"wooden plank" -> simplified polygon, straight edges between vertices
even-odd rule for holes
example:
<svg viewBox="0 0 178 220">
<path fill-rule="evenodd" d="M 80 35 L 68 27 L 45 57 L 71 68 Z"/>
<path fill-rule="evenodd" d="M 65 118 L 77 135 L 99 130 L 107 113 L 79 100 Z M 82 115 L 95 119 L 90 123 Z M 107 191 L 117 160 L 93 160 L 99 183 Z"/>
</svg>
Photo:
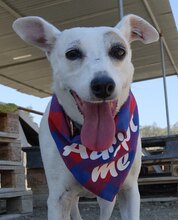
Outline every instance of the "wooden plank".
<svg viewBox="0 0 178 220">
<path fill-rule="evenodd" d="M 167 142 L 172 141 L 178 141 L 178 135 L 168 135 L 170 136 L 165 136 L 149 137 L 144 137 L 140 140 L 142 140 L 142 146 L 143 148 L 147 147 L 160 146 L 165 146 Z"/>
<path fill-rule="evenodd" d="M 172 162 L 178 162 L 178 157 L 169 157 L 155 156 L 152 156 L 148 157 L 143 157 L 142 160 L 142 164 L 145 165 L 149 165 L 164 164 L 168 163 L 170 164 Z"/>
<path fill-rule="evenodd" d="M 153 177 L 143 178 L 139 178 L 138 182 L 140 186 L 141 185 L 145 185 L 156 184 L 173 183 L 178 183 L 178 177 L 171 176 L 167 176 L 165 177 Z"/>
<path fill-rule="evenodd" d="M 0 143 L 0 160 L 13 161 L 20 162 L 22 158 L 21 153 L 21 147 L 20 142 L 18 143 L 14 143 L 10 142 L 8 143 Z"/>
<path fill-rule="evenodd" d="M 0 169 L 2 165 L 3 166 L 22 166 L 23 165 L 22 162 L 14 161 L 0 160 Z"/>
<path fill-rule="evenodd" d="M 25 214 L 34 212 L 33 211 L 33 203 L 32 192 L 31 190 L 27 190 L 10 188 L 3 188 L 5 189 L 0 189 L 0 198 L 2 199 L 6 199 L 6 211 L 8 214 L 13 213 L 20 213 Z M 2 214 L 1 217 L 3 216 Z"/>
<path fill-rule="evenodd" d="M 15 139 L 19 137 L 19 134 L 6 132 L 2 131 L 0 131 L 0 142 L 2 139 L 2 142 L 4 138 L 7 138 L 12 139 L 10 138 L 14 139 L 15 137 Z"/>
<path fill-rule="evenodd" d="M 17 141 L 16 138 L 11 139 L 13 138 L 0 137 L 0 143 L 13 143 Z"/>
<path fill-rule="evenodd" d="M 5 171 L 3 170 L 17 171 L 17 170 L 22 171 L 25 173 L 24 169 L 25 169 L 23 166 L 11 165 L 6 166 L 8 165 L 0 165 L 0 172 L 1 170 Z"/>
<path fill-rule="evenodd" d="M 21 141 L 17 139 L 9 139 L 9 142 L 0 142 L 0 150 L 1 148 L 1 147 L 8 146 L 13 147 L 11 148 L 16 147 L 18 147 L 16 146 L 21 147 Z M 0 138 L 1 140 L 1 136 Z"/>
<path fill-rule="evenodd" d="M 32 191 L 30 190 L 26 190 L 18 188 L 19 189 L 15 188 L 0 188 L 0 198 L 3 199 L 17 197 L 21 196 L 32 195 Z"/>
<path fill-rule="evenodd" d="M 32 191 L 30 190 L 26 190 L 18 188 L 0 188 L 0 197 L 1 199 L 10 198 L 22 196 L 28 195 L 32 195 Z"/>
<path fill-rule="evenodd" d="M 0 127 L 0 131 L 5 132 L 16 134 L 18 135 L 19 133 L 19 118 L 18 113 L 14 113 L 8 112 L 10 113 L 4 113 L 0 112 L 0 121 L 1 119 Z"/>
<path fill-rule="evenodd" d="M 178 201 L 178 197 L 174 197 L 170 196 L 171 197 L 158 197 L 154 198 L 156 197 L 150 198 L 141 198 L 141 202 L 143 203 L 144 202 L 169 202 L 176 201 L 174 202 Z"/>
<path fill-rule="evenodd" d="M 18 219 L 23 216 L 20 214 L 3 214 L 5 215 L 1 215 L 0 218 L 2 220 L 11 220 Z"/>
<path fill-rule="evenodd" d="M 153 169 L 154 169 L 156 173 L 162 173 L 163 172 L 160 166 L 157 165 L 153 165 Z M 147 150 L 143 148 L 142 151 L 142 152 L 145 156 L 149 156 L 150 157 L 151 156 L 150 152 L 147 151 Z"/>
<path fill-rule="evenodd" d="M 12 212 L 28 213 L 32 213 L 33 211 L 33 203 L 32 194 L 28 194 L 26 193 L 27 191 L 22 196 L 13 198 L 7 200 L 7 206 L 6 204 L 7 212 L 13 213 Z"/>
<path fill-rule="evenodd" d="M 0 168 L 1 182 L 1 189 L 8 188 L 21 188 L 25 189 L 25 168 L 21 167 L 21 169 L 9 170 L 6 169 L 4 170 Z"/>
</svg>

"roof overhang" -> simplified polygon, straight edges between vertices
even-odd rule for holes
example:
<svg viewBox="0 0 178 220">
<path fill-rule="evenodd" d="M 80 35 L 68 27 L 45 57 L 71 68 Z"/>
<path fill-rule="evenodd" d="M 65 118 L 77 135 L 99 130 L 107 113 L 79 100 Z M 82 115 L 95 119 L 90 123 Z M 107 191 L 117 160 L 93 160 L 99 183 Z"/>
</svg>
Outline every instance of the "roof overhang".
<svg viewBox="0 0 178 220">
<path fill-rule="evenodd" d="M 15 1 L 6 0 L 8 1 L 0 1 L 0 12 L 1 16 L 0 25 L 0 83 L 18 90 L 25 93 L 41 97 L 49 96 L 51 93 L 51 69 L 44 55 L 40 50 L 28 45 L 19 38 L 12 30 L 12 23 L 17 17 L 34 15 L 41 16 L 62 30 L 66 28 L 77 26 L 113 26 L 119 21 L 119 15 L 118 0 L 94 0 L 90 1 L 86 0 L 56 0 L 46 1 L 42 0 L 28 1 L 25 0 Z M 178 60 L 178 35 L 170 6 L 168 0 L 124 0 L 124 14 L 132 13 L 143 17 L 156 27 L 162 37 L 165 51 L 165 58 L 166 74 L 169 75 L 177 74 Z M 160 46 L 159 42 L 149 45 L 144 45 L 138 42 L 132 44 L 133 54 L 133 62 L 135 69 L 134 81 L 138 81 L 155 78 L 162 76 L 161 60 L 160 51 Z M 24 59 L 19 59 L 15 60 L 12 58 L 31 54 Z"/>
</svg>

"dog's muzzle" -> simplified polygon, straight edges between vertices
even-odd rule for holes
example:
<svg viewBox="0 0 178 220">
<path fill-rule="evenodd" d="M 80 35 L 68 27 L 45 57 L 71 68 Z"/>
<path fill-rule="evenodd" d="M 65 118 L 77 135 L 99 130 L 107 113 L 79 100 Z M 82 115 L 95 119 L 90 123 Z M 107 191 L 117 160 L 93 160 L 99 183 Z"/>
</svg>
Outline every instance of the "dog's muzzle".
<svg viewBox="0 0 178 220">
<path fill-rule="evenodd" d="M 114 98 L 114 94 L 116 85 L 113 79 L 107 75 L 106 71 L 97 72 L 95 78 L 91 81 L 90 85 L 91 99 L 89 100 L 84 100 L 74 91 L 70 91 L 75 100 L 79 110 L 82 113 L 84 120 L 81 131 L 81 140 L 82 144 L 91 150 L 98 151 L 102 151 L 108 149 L 112 145 L 115 135 L 116 129 L 115 120 L 115 116 L 117 113 L 117 108 L 118 100 Z"/>
</svg>

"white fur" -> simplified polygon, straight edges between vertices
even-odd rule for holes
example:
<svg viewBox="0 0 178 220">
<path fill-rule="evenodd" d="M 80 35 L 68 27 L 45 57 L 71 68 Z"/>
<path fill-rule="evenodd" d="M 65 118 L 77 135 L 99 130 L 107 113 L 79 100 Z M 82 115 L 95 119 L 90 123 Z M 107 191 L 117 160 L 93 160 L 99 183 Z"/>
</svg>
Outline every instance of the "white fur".
<svg viewBox="0 0 178 220">
<path fill-rule="evenodd" d="M 115 89 L 110 99 L 118 99 L 118 110 L 127 99 L 134 72 L 134 68 L 131 61 L 131 54 L 130 43 L 136 40 L 140 40 L 144 43 L 150 43 L 158 40 L 158 33 L 152 26 L 140 17 L 133 15 L 129 15 L 124 17 L 122 21 L 113 28 L 109 27 L 83 28 L 74 28 L 61 32 L 56 28 L 41 18 L 37 17 L 30 17 L 20 18 L 15 21 L 13 25 L 14 29 L 21 38 L 27 42 L 36 46 L 45 51 L 53 71 L 53 90 L 66 113 L 71 119 L 79 124 L 83 124 L 83 117 L 77 107 L 74 99 L 70 92 L 71 89 L 79 95 L 81 99 L 89 102 L 98 101 L 96 97 L 92 94 L 90 86 L 91 81 L 95 78 L 98 73 L 106 73 L 112 78 L 115 83 Z M 48 208 L 48 220 L 69 220 L 71 215 L 72 220 L 81 220 L 78 208 L 78 196 L 90 194 L 84 188 L 79 185 L 65 165 L 59 154 L 53 139 L 51 136 L 48 125 L 48 120 L 49 104 L 41 123 L 39 138 L 40 138 L 40 147 L 46 175 L 49 189 Z M 141 164 L 141 143 L 139 138 L 136 156 L 132 167 L 122 189 L 119 193 L 119 202 L 122 220 L 139 220 L 139 215 L 140 199 L 137 181 Z M 111 58 L 108 54 L 109 49 L 111 45 L 118 42 L 126 48 L 126 55 L 123 60 L 117 61 Z M 110 218 L 115 202 L 109 202 L 97 197 L 100 208 L 100 220 L 107 220 Z M 76 47 L 81 49 L 84 55 L 84 58 L 73 61 L 66 59 L 65 54 L 68 49 Z"/>
</svg>

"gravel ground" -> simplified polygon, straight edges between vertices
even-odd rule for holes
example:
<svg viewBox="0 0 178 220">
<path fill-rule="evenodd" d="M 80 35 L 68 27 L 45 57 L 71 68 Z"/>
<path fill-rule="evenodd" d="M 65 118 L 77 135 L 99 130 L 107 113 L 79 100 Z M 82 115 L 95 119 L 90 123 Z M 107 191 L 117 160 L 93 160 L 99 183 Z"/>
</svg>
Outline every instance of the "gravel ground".
<svg viewBox="0 0 178 220">
<path fill-rule="evenodd" d="M 174 201 L 170 202 L 143 202 L 141 205 L 141 220 L 178 220 L 178 201 Z M 90 220 L 99 219 L 99 210 L 97 204 L 93 203 L 85 203 L 81 204 L 80 205 L 80 209 L 83 220 Z M 23 217 L 17 219 L 20 220 L 32 220 L 30 219 L 37 220 L 47 220 L 46 216 L 47 214 L 46 210 L 44 209 L 34 209 L 34 213 L 33 216 Z M 111 220 L 120 220 L 119 210 L 117 204 L 112 215 Z"/>
</svg>

